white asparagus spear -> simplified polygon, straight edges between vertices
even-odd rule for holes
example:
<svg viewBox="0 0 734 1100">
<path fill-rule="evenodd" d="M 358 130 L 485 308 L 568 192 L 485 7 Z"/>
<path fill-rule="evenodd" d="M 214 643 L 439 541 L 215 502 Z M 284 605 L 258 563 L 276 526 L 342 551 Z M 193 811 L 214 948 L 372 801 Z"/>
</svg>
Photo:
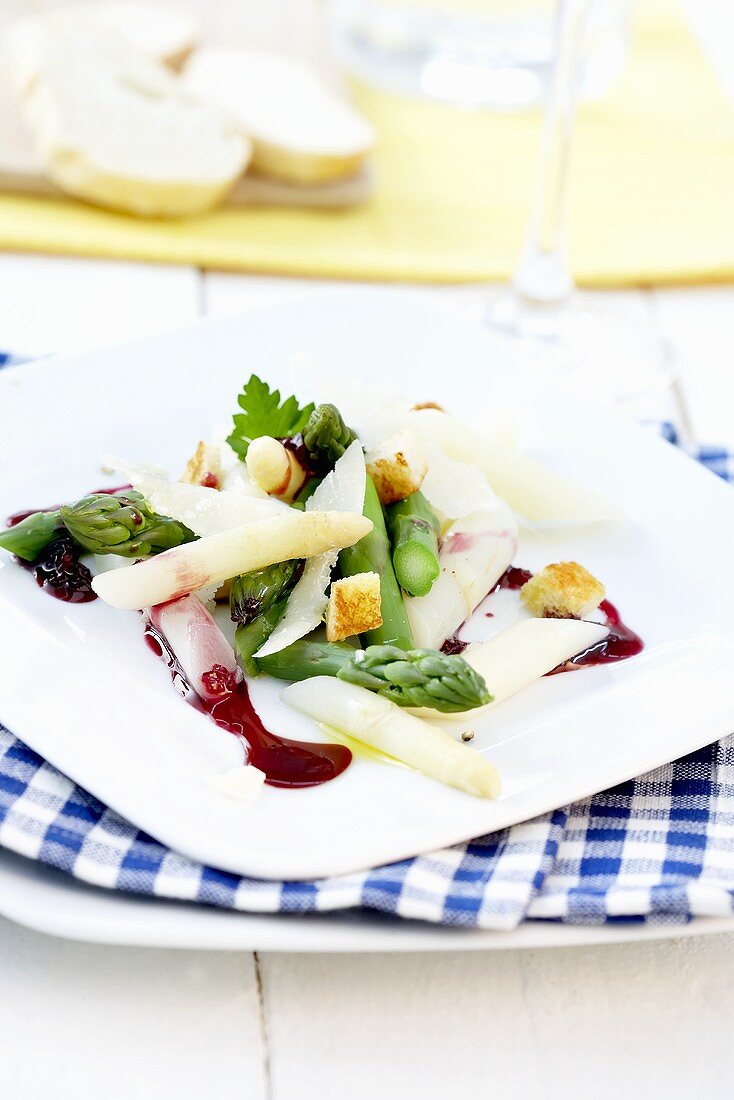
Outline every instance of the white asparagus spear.
<svg viewBox="0 0 734 1100">
<path fill-rule="evenodd" d="M 605 497 L 553 472 L 529 456 L 489 441 L 483 435 L 449 414 L 433 409 L 425 409 L 408 413 L 408 423 L 419 435 L 428 434 L 453 460 L 478 464 L 496 493 L 507 500 L 514 509 L 532 522 L 547 521 L 584 523 L 617 520 L 623 517 L 623 512 Z"/>
<path fill-rule="evenodd" d="M 462 656 L 483 677 L 493 698 L 492 703 L 469 711 L 441 715 L 441 717 L 466 722 L 522 689 L 563 663 L 601 641 L 609 633 L 606 627 L 596 623 L 572 619 L 550 619 L 532 618 L 518 621 L 485 642 L 468 645 Z M 424 711 L 434 717 L 436 712 Z"/>
<path fill-rule="evenodd" d="M 280 695 L 284 702 L 318 722 L 331 726 L 443 783 L 479 797 L 496 798 L 500 795 L 500 779 L 495 767 L 472 748 L 454 739 L 444 731 L 403 710 L 390 701 L 361 687 L 327 677 L 317 677 L 289 685 Z"/>
<path fill-rule="evenodd" d="M 444 641 L 457 630 L 491 589 L 510 564 L 517 549 L 517 525 L 511 510 L 501 501 L 495 509 L 475 513 L 451 525 L 444 537 L 439 557 L 441 572 L 427 596 L 405 600 L 408 617 L 417 648 L 440 648 Z"/>
<path fill-rule="evenodd" d="M 218 584 L 234 576 L 293 558 L 308 558 L 328 550 L 352 545 L 371 530 L 372 522 L 359 514 L 344 512 L 301 512 L 289 509 L 282 514 L 182 545 L 125 569 L 116 569 L 98 575 L 93 581 L 93 589 L 105 602 L 122 609 L 139 609 L 172 600 L 209 585 Z"/>
<path fill-rule="evenodd" d="M 233 648 L 207 609 L 196 595 L 190 594 L 179 599 L 149 609 L 149 621 L 164 637 L 173 651 L 191 686 L 201 698 L 207 701 L 215 700 L 223 694 L 221 676 L 216 674 L 213 679 L 206 676 L 214 670 L 222 669 L 236 680 L 241 678 Z"/>
</svg>

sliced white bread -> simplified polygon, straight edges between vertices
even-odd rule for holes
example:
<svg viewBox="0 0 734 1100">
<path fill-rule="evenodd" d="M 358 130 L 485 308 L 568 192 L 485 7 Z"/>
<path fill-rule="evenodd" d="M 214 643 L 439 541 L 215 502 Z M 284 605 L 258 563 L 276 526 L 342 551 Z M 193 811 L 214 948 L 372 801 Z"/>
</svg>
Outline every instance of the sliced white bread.
<svg viewBox="0 0 734 1100">
<path fill-rule="evenodd" d="M 56 10 L 32 14 L 13 23 L 6 32 L 3 51 L 3 57 L 15 90 L 23 95 L 29 90 L 37 76 L 41 59 L 49 40 L 60 32 L 78 29 L 89 29 L 113 33 L 124 39 L 129 46 L 155 60 L 178 67 L 195 46 L 199 36 L 199 24 L 191 13 L 143 0 L 110 0 L 110 2 L 76 4 Z"/>
<path fill-rule="evenodd" d="M 78 28 L 59 30 L 40 52 L 38 74 L 25 100 L 26 113 L 45 172 L 61 189 L 84 199 L 117 210 L 148 216 L 183 216 L 205 211 L 220 201 L 246 167 L 251 150 L 248 140 L 222 112 L 193 98 L 166 68 L 128 46 L 123 39 L 104 32 Z"/>
<path fill-rule="evenodd" d="M 183 69 L 183 81 L 193 94 L 227 112 L 253 141 L 252 168 L 266 176 L 291 183 L 311 185 L 352 177 L 359 172 L 374 144 L 374 129 L 356 110 L 324 85 L 312 71 L 297 62 L 269 53 L 224 48 L 195 50 Z"/>
</svg>

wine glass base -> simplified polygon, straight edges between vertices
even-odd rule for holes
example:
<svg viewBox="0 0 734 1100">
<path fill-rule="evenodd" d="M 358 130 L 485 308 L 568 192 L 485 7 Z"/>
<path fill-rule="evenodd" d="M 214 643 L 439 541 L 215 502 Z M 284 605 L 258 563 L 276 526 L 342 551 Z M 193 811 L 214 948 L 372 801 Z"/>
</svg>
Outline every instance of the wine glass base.
<svg viewBox="0 0 734 1100">
<path fill-rule="evenodd" d="M 491 301 L 486 313 L 485 321 L 488 326 L 507 335 L 524 339 L 544 341 L 554 344 L 559 344 L 565 340 L 572 308 L 568 302 L 545 302 L 528 299 L 510 288 L 498 293 L 497 297 Z"/>
<path fill-rule="evenodd" d="M 538 368 L 556 378 L 558 382 L 597 403 L 622 407 L 632 415 L 680 418 L 679 384 L 665 349 L 648 329 L 633 324 L 613 323 L 580 306 L 574 297 L 560 303 L 545 303 L 526 299 L 513 290 L 504 289 L 490 303 L 484 314 L 485 326 L 514 341 L 520 341 L 525 349 L 533 351 Z"/>
</svg>

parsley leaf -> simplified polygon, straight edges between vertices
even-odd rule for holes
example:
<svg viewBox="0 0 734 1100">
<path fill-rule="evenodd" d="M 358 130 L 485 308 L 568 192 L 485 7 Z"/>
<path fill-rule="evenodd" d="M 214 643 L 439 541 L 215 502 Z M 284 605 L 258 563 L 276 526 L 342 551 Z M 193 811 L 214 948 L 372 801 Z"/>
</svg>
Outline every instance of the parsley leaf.
<svg viewBox="0 0 734 1100">
<path fill-rule="evenodd" d="M 234 428 L 226 440 L 243 461 L 253 439 L 266 435 L 281 438 L 292 436 L 302 430 L 314 409 L 313 402 L 302 409 L 293 395 L 282 401 L 279 390 L 273 390 L 256 375 L 252 374 L 238 397 L 238 404 L 243 411 L 233 416 Z"/>
</svg>

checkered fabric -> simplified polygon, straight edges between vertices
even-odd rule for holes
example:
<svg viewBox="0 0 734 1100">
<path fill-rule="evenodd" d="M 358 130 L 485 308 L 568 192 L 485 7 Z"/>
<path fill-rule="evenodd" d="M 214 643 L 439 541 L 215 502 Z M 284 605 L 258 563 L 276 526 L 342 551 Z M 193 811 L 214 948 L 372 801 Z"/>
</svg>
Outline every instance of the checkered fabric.
<svg viewBox="0 0 734 1100">
<path fill-rule="evenodd" d="M 298 913 L 359 908 L 455 926 L 510 929 L 526 919 L 550 919 L 583 925 L 617 921 L 683 922 L 695 915 L 722 915 L 734 908 L 734 737 L 729 738 L 590 799 L 474 841 L 364 872 L 308 882 L 265 882 L 202 866 L 168 849 L 98 801 L 0 726 L 0 845 L 93 884 L 132 893 L 192 901 L 241 911 Z M 721 477 L 734 481 L 732 458 L 725 450 L 702 448 L 695 455 Z M 677 442 L 671 426 L 662 427 L 670 442 Z"/>
<path fill-rule="evenodd" d="M 11 353 L 0 351 L 0 370 L 1 368 L 13 365 L 18 365 L 26 361 L 24 357 L 17 356 Z"/>
</svg>

